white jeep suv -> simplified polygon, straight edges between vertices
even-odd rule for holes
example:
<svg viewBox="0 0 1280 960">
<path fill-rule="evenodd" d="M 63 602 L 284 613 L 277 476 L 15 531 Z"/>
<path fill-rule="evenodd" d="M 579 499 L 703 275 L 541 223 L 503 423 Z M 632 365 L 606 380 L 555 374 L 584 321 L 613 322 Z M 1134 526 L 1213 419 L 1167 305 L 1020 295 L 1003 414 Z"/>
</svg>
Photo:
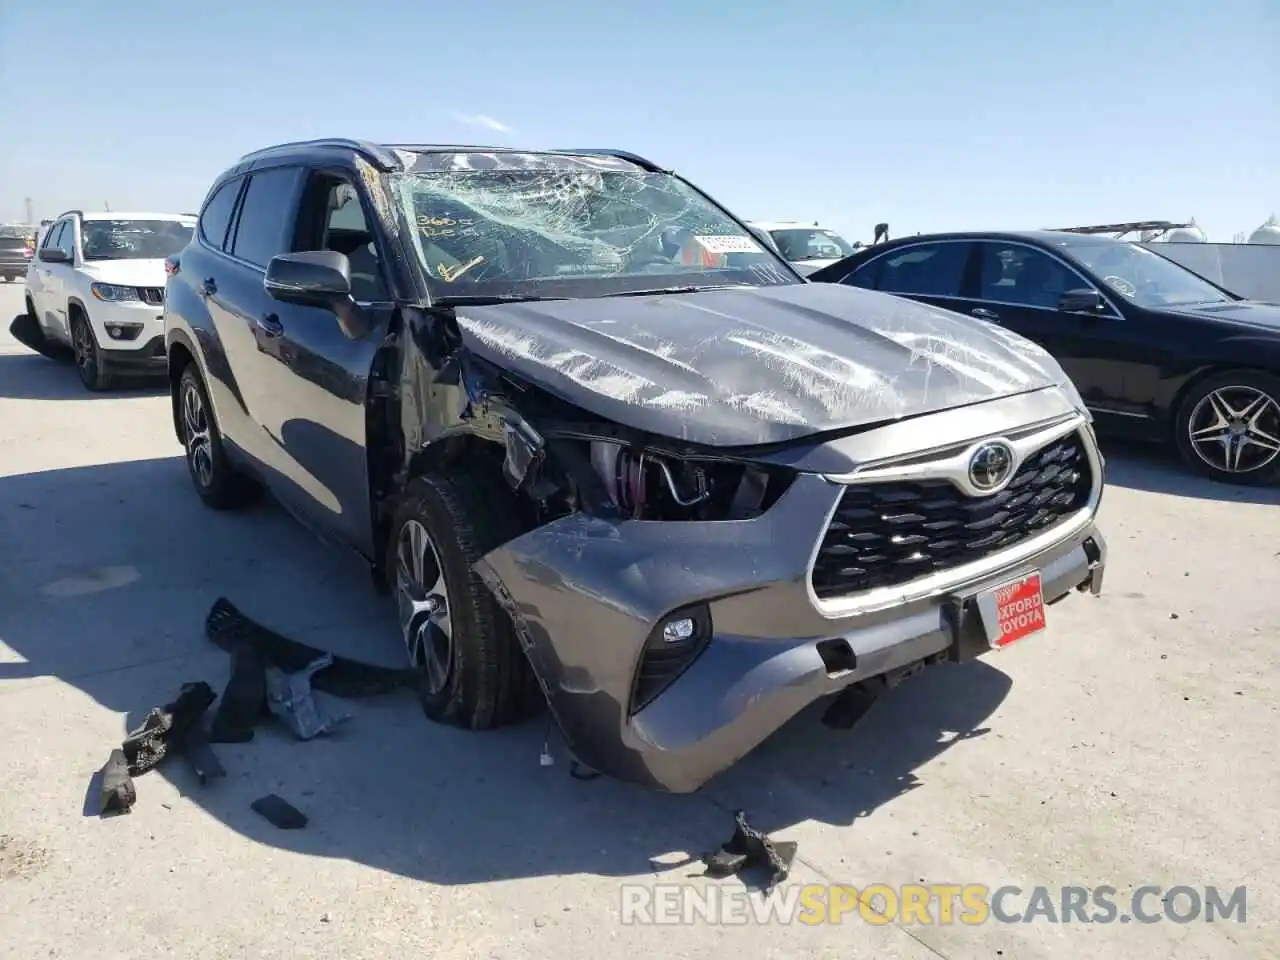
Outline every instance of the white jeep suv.
<svg viewBox="0 0 1280 960">
<path fill-rule="evenodd" d="M 110 388 L 116 373 L 161 374 L 167 369 L 163 333 L 163 307 L 167 257 L 179 253 L 192 237 L 196 218 L 187 214 L 86 212 L 75 210 L 63 214 L 48 227 L 27 271 L 25 287 L 26 309 L 37 323 L 40 335 L 50 346 L 60 345 L 72 349 L 81 379 L 87 388 L 98 391 Z"/>
</svg>

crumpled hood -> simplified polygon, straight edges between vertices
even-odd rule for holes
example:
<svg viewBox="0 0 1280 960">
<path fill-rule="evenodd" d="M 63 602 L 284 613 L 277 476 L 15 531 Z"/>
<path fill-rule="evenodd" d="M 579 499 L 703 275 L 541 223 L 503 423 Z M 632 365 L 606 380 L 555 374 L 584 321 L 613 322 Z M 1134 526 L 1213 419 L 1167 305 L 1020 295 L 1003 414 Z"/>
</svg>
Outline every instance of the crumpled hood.
<svg viewBox="0 0 1280 960">
<path fill-rule="evenodd" d="M 97 282 L 128 286 L 155 287 L 165 288 L 167 278 L 163 259 L 121 259 L 83 262 L 81 270 Z"/>
<path fill-rule="evenodd" d="M 586 410 L 629 427 L 701 445 L 728 447 L 785 442 L 820 432 L 889 421 L 1039 389 L 1067 380 L 1059 365 L 1040 347 L 997 326 L 900 298 L 841 285 L 795 284 L 685 294 L 520 303 L 458 309 L 458 322 L 465 346 L 476 354 L 530 380 Z"/>
</svg>

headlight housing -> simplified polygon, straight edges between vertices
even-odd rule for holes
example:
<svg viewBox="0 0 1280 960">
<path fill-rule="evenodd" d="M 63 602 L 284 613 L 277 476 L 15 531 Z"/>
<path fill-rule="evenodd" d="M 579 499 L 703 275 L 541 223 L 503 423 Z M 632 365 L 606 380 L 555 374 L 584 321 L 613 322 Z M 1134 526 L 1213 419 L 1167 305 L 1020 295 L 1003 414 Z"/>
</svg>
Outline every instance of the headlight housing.
<svg viewBox="0 0 1280 960">
<path fill-rule="evenodd" d="M 140 298 L 136 287 L 104 283 L 93 283 L 90 288 L 91 292 L 96 298 L 105 302 L 122 302 L 139 301 Z"/>
<path fill-rule="evenodd" d="M 602 483 L 613 508 L 624 517 L 639 520 L 680 520 L 693 521 L 744 520 L 759 516 L 775 503 L 795 477 L 794 471 L 785 468 L 713 458 L 681 458 L 611 441 L 595 440 L 590 442 L 589 462 Z"/>
</svg>

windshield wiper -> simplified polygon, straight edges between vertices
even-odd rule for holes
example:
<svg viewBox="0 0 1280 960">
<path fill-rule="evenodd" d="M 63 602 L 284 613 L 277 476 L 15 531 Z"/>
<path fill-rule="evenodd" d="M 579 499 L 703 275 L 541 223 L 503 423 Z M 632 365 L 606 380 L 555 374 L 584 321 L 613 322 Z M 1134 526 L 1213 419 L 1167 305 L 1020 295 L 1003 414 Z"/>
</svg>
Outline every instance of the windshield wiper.
<svg viewBox="0 0 1280 960">
<path fill-rule="evenodd" d="M 627 291 L 602 295 L 606 297 L 625 297 L 657 295 L 683 294 L 719 290 L 748 288 L 749 284 L 721 284 L 700 286 L 696 285 L 677 286 Z"/>
<path fill-rule="evenodd" d="M 430 307 L 482 306 L 512 303 L 561 300 L 567 299 L 562 297 L 548 297 L 533 295 L 505 294 L 492 294 L 490 295 L 457 295 L 434 298 Z"/>
</svg>

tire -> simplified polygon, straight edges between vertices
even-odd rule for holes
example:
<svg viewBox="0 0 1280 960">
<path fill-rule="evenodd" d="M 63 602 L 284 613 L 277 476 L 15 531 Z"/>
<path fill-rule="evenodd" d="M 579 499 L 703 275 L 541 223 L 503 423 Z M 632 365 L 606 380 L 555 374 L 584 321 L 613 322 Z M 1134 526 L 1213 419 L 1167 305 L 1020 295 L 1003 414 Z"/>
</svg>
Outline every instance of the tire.
<svg viewBox="0 0 1280 960">
<path fill-rule="evenodd" d="M 179 418 L 187 468 L 197 493 L 207 506 L 216 510 L 228 510 L 240 507 L 252 501 L 260 490 L 253 481 L 236 471 L 226 455 L 221 435 L 203 382 L 195 363 L 190 363 L 183 369 L 178 388 Z"/>
<path fill-rule="evenodd" d="M 410 664 L 422 671 L 418 691 L 423 710 L 432 721 L 477 730 L 494 728 L 517 721 L 532 712 L 543 699 L 509 618 L 471 567 L 483 554 L 522 532 L 513 512 L 502 508 L 510 492 L 498 487 L 477 471 L 456 474 L 420 476 L 409 482 L 391 527 L 386 561 Z M 414 579 L 401 562 L 402 548 L 411 552 L 415 528 L 427 537 L 422 565 L 428 582 L 437 580 L 436 560 L 443 590 L 444 622 L 448 624 L 447 636 L 441 632 L 440 616 L 421 610 L 427 589 L 405 586 Z M 436 662 L 443 661 L 443 671 L 428 666 L 428 648 L 435 640 Z M 420 607 L 413 613 L 410 592 Z"/>
<path fill-rule="evenodd" d="M 1280 481 L 1280 378 L 1262 372 L 1242 370 L 1213 375 L 1193 385 L 1179 405 L 1174 422 L 1176 447 L 1183 462 L 1196 473 L 1218 482 L 1240 485 L 1260 485 Z M 1218 440 L 1219 436 L 1246 437 L 1247 441 L 1233 440 L 1230 446 Z"/>
<path fill-rule="evenodd" d="M 105 392 L 113 386 L 113 378 L 103 359 L 103 355 L 91 325 L 83 312 L 77 309 L 71 313 L 70 329 L 72 337 L 74 361 L 81 381 L 88 390 L 95 392 Z"/>
</svg>

